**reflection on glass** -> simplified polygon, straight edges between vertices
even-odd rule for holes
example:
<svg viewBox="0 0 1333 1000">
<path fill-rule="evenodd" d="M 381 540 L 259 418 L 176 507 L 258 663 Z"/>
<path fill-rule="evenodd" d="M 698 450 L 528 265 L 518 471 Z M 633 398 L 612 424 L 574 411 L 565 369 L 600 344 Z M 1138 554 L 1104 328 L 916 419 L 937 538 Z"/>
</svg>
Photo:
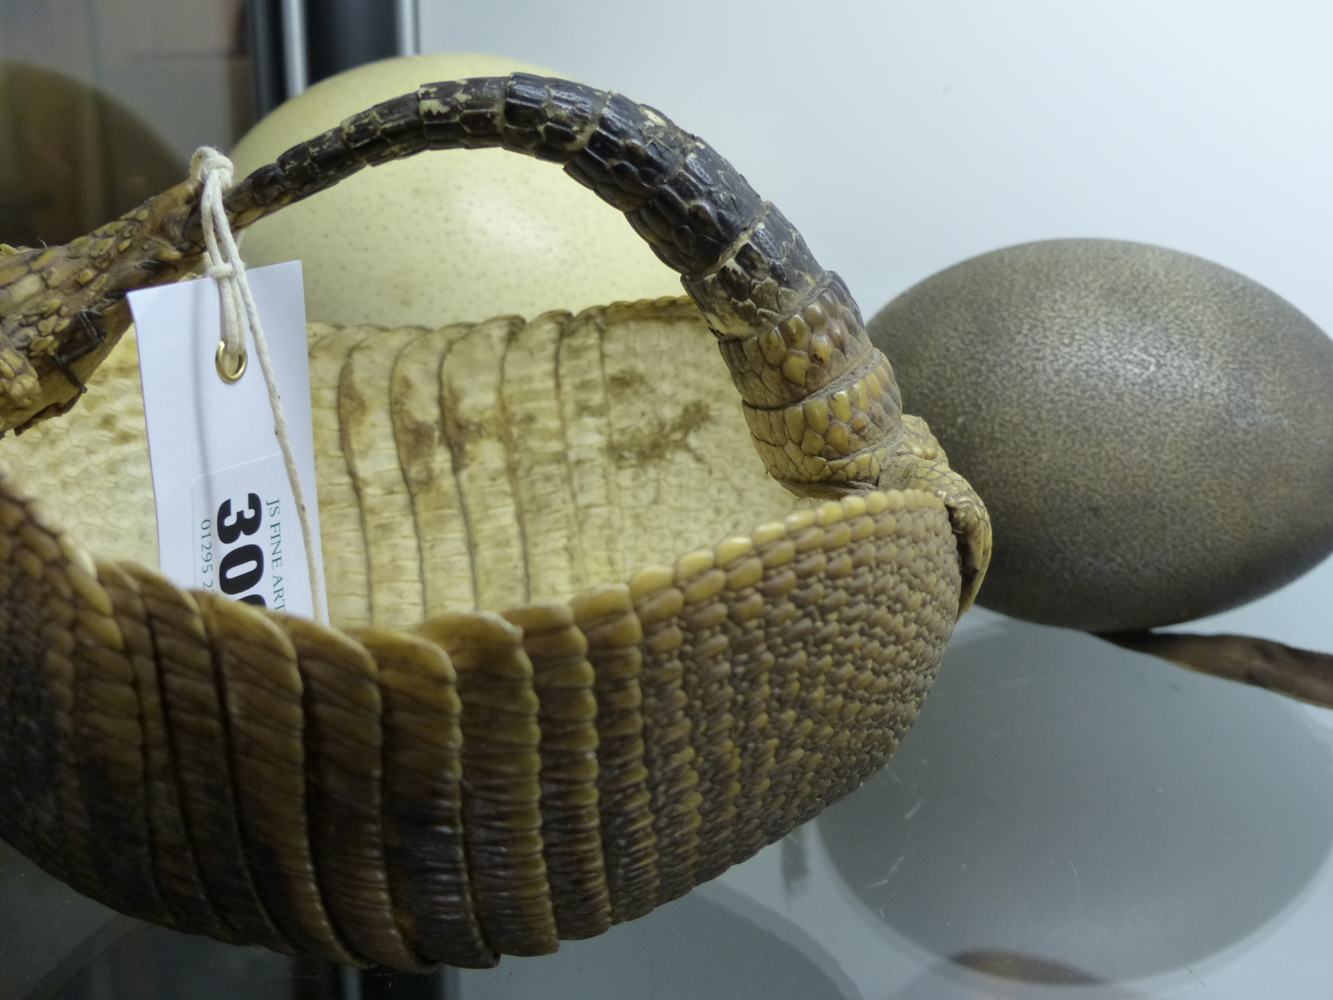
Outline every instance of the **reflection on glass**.
<svg viewBox="0 0 1333 1000">
<path fill-rule="evenodd" d="M 830 857 L 852 894 L 876 917 L 933 953 L 993 974 L 1001 966 L 1010 978 L 1029 975 L 1042 983 L 1059 968 L 1114 982 L 1176 969 L 1240 943 L 1293 902 L 1319 872 L 1333 844 L 1333 806 L 1327 749 L 1303 722 L 1295 704 L 1128 653 L 1085 634 L 1016 623 L 951 647 L 931 701 L 886 771 L 816 821 Z"/>
<path fill-rule="evenodd" d="M 0 242 L 18 245 L 64 242 L 99 225 L 184 177 L 190 153 L 201 144 L 227 149 L 255 120 L 246 0 L 6 0 L 0 8 Z"/>
</svg>

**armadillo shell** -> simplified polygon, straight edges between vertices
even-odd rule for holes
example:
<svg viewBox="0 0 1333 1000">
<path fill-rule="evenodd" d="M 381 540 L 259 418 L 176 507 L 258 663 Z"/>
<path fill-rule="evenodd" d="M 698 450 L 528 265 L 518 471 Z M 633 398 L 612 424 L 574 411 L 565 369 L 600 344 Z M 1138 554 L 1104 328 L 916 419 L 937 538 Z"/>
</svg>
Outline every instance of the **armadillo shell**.
<svg viewBox="0 0 1333 1000">
<path fill-rule="evenodd" d="M 539 955 L 647 912 L 751 855 L 854 788 L 886 760 L 918 712 L 959 609 L 960 563 L 944 502 L 928 491 L 873 492 L 798 510 L 757 461 L 726 373 L 697 363 L 713 338 L 687 300 L 662 300 L 521 320 L 511 317 L 435 330 L 311 327 L 311 372 L 324 553 L 334 629 L 183 591 L 133 562 L 95 561 L 55 525 L 59 520 L 114 559 L 154 560 L 154 525 L 140 402 L 134 353 L 124 344 L 93 379 L 95 391 L 65 419 L 41 424 L 7 447 L 7 457 L 53 504 L 47 511 L 7 473 L 0 486 L 0 641 L 6 652 L 0 701 L 18 708 L 0 734 L 0 835 L 81 891 L 123 911 L 182 930 L 355 964 L 491 966 L 500 954 Z"/>
</svg>

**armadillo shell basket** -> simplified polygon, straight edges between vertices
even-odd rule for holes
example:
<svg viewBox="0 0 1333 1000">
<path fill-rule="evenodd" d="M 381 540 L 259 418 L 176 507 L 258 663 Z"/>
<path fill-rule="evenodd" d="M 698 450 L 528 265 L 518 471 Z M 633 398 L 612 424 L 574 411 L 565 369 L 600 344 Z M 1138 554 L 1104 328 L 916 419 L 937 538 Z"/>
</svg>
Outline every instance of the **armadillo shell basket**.
<svg viewBox="0 0 1333 1000">
<path fill-rule="evenodd" d="M 0 834 L 72 887 L 135 917 L 233 942 L 404 969 L 494 965 L 500 954 L 539 955 L 647 912 L 752 855 L 848 792 L 884 763 L 918 711 L 957 615 L 985 568 L 984 509 L 946 464 L 922 422 L 901 416 L 889 366 L 869 345 L 846 289 L 812 260 L 794 230 L 708 147 L 633 102 L 572 84 L 522 76 L 432 85 L 356 117 L 251 176 L 227 196 L 237 228 L 360 167 L 435 146 L 496 144 L 561 161 L 648 234 L 653 216 L 689 200 L 703 263 L 649 238 L 696 300 L 664 300 L 428 329 L 310 327 L 312 403 L 331 627 L 176 587 L 151 570 L 155 531 L 133 337 L 108 354 L 127 326 L 123 293 L 188 269 L 201 253 L 194 181 L 70 246 L 0 255 L 0 376 L 9 368 L 7 425 L 28 428 L 0 450 L 49 507 L 5 473 L 0 491 Z M 631 160 L 645 149 L 670 162 L 635 188 L 607 151 L 613 138 Z M 80 328 L 97 330 L 105 342 L 59 354 Z M 61 420 L 35 421 L 66 411 L 82 379 L 90 392 Z M 107 553 L 90 558 L 58 521 Z M 837 499 L 794 506 L 789 490 Z M 719 340 L 732 377 L 707 357 Z M 617 179 L 597 186 L 596 162 Z"/>
</svg>

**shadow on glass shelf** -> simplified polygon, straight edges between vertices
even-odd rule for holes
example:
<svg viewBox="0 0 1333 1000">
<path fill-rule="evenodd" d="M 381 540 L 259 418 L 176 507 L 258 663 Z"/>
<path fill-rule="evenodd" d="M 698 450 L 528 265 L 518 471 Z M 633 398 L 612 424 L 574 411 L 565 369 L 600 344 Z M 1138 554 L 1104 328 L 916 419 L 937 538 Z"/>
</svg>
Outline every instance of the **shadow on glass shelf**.
<svg viewBox="0 0 1333 1000">
<path fill-rule="evenodd" d="M 932 953 L 997 979 L 1075 986 L 1120 982 L 1177 969 L 1242 943 L 1296 901 L 1319 878 L 1333 843 L 1333 756 L 1303 707 L 1269 694 L 1191 673 L 1077 633 L 1010 622 L 954 645 L 923 715 L 888 768 L 816 821 L 832 865 L 870 916 Z"/>
<path fill-rule="evenodd" d="M 0 842 L 0 997 L 4 1000 L 254 1000 L 443 1000 L 443 977 L 398 974 L 382 970 L 350 971 L 317 959 L 293 959 L 258 948 L 243 948 L 146 924 L 119 915 L 64 886 L 10 848 Z"/>
</svg>

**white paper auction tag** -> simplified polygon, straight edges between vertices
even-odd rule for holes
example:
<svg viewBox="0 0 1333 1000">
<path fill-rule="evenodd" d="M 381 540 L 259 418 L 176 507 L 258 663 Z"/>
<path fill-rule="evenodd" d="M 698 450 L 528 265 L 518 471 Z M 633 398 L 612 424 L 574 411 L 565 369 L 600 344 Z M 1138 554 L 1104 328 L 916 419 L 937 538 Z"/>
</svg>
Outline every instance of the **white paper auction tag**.
<svg viewBox="0 0 1333 1000">
<path fill-rule="evenodd" d="M 214 279 L 206 278 L 130 293 L 129 300 L 136 324 L 151 467 L 156 501 L 160 570 L 178 585 L 206 590 L 275 610 L 312 617 L 313 605 L 297 508 L 273 427 L 273 415 L 263 375 L 251 344 L 247 368 L 238 382 L 226 384 L 217 373 L 215 355 L 222 336 L 220 292 Z M 299 261 L 247 270 L 266 335 L 312 528 L 317 566 L 322 578 L 302 276 Z"/>
</svg>

